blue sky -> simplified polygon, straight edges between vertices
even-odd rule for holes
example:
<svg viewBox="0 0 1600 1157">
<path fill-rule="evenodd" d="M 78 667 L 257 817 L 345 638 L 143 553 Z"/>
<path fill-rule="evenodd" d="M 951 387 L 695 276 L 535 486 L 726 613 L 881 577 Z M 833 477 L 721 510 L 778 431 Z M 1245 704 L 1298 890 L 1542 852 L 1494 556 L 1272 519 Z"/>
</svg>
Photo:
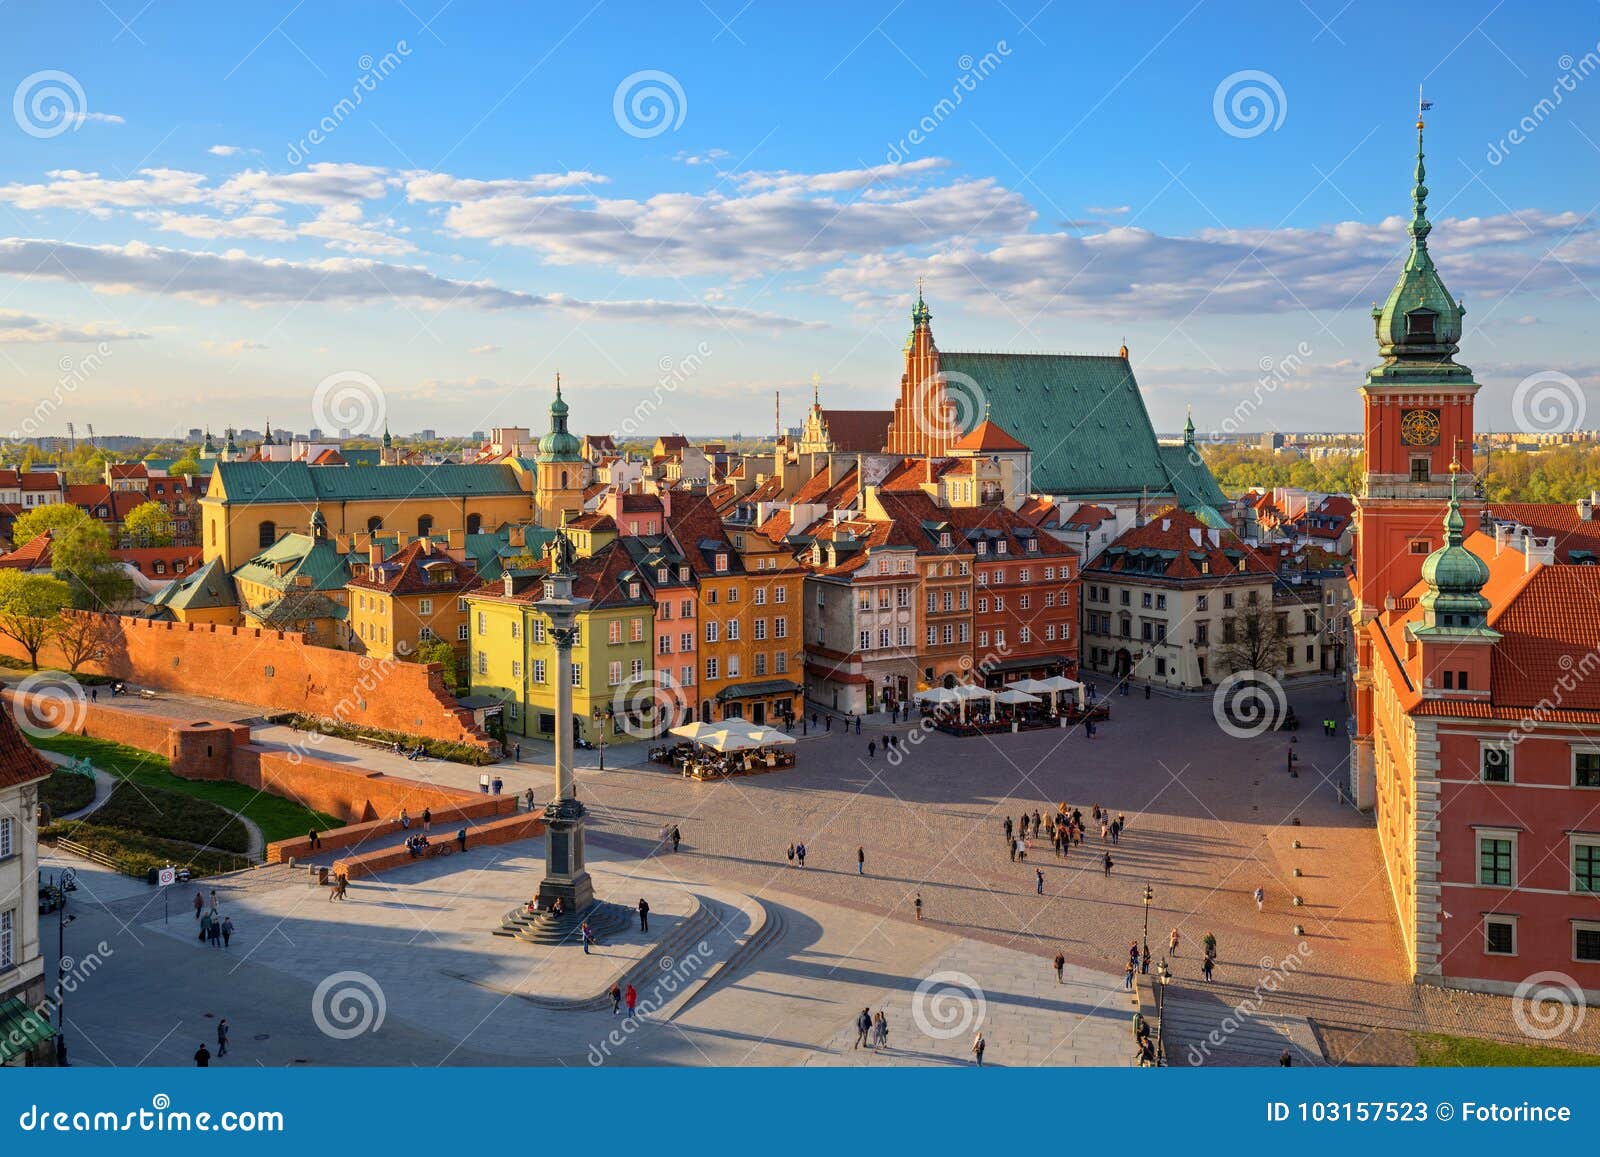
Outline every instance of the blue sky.
<svg viewBox="0 0 1600 1157">
<path fill-rule="evenodd" d="M 1480 425 L 1508 428 L 1516 383 L 1551 369 L 1593 386 L 1592 330 L 1600 278 L 1600 7 L 1463 3 L 1416 21 L 1368 0 L 1096 7 L 1049 3 L 750 3 L 515 5 L 415 0 L 327 5 L 155 3 L 12 3 L 0 10 L 0 89 L 15 92 L 0 164 L 0 431 L 63 432 L 67 421 L 144 433 L 265 421 L 302 431 L 328 414 L 328 380 L 360 382 L 356 425 L 381 412 L 396 431 L 541 424 L 550 382 L 560 369 L 579 430 L 680 429 L 695 433 L 771 430 L 774 390 L 795 423 L 817 373 L 830 405 L 888 407 L 898 385 L 907 309 L 921 275 L 943 348 L 1112 352 L 1125 336 L 1158 429 L 1176 429 L 1190 405 L 1202 430 L 1223 426 L 1271 366 L 1293 365 L 1246 427 L 1355 429 L 1361 375 L 1375 357 L 1368 306 L 1386 295 L 1404 250 L 1418 82 L 1433 102 L 1427 140 L 1435 257 L 1470 310 L 1462 357 L 1484 382 Z"/>
</svg>

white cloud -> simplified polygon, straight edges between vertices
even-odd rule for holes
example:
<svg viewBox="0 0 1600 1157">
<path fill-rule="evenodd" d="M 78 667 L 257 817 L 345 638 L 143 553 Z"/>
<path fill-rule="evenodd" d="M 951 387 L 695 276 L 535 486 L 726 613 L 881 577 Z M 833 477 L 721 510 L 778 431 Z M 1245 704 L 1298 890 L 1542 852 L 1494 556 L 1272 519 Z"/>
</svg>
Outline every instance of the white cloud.
<svg viewBox="0 0 1600 1157">
<path fill-rule="evenodd" d="M 207 152 L 213 155 L 221 157 L 230 157 L 241 154 L 244 150 L 240 146 L 219 144 L 208 147 Z"/>
<path fill-rule="evenodd" d="M 190 205 L 206 201 L 210 193 L 202 187 L 208 178 L 203 174 L 175 169 L 156 168 L 141 170 L 132 178 L 103 178 L 98 172 L 73 170 L 52 170 L 46 173 L 47 182 L 30 184 L 8 184 L 0 187 L 0 201 L 12 204 L 23 210 L 38 211 L 59 209 L 92 213 L 103 217 L 112 209 L 139 209 L 162 205 Z"/>
<path fill-rule="evenodd" d="M 126 123 L 125 119 L 120 115 L 94 112 L 82 112 L 73 116 L 72 120 L 75 125 L 80 126 L 86 123 L 100 123 L 122 125 Z"/>
<path fill-rule="evenodd" d="M 247 170 L 228 179 L 216 192 L 216 199 L 225 204 L 268 200 L 300 205 L 330 205 L 374 199 L 384 194 L 388 171 L 378 167 L 346 163 L 318 162 L 298 171 L 274 174 L 263 170 Z"/>
<path fill-rule="evenodd" d="M 0 344 L 91 343 L 130 340 L 148 340 L 150 334 L 93 324 L 85 325 L 70 325 L 14 311 L 0 310 Z"/>
<path fill-rule="evenodd" d="M 150 293 L 207 302 L 263 305 L 317 302 L 357 306 L 405 300 L 489 310 L 549 309 L 600 320 L 700 321 L 706 325 L 785 329 L 812 325 L 786 316 L 747 309 L 709 306 L 700 303 L 652 300 L 588 301 L 559 294 L 539 295 L 501 288 L 486 282 L 446 279 L 418 266 L 404 266 L 362 258 L 331 258 L 310 263 L 258 258 L 236 251 L 219 254 L 153 246 L 143 242 L 96 246 L 51 240 L 13 237 L 0 240 L 0 275 L 68 280 L 109 293 Z"/>
<path fill-rule="evenodd" d="M 485 355 L 500 352 L 502 346 L 495 344 L 483 344 L 469 349 L 468 353 L 474 355 Z"/>
<path fill-rule="evenodd" d="M 1126 205 L 1119 205 L 1115 206 L 1085 206 L 1086 212 L 1099 216 L 1121 216 L 1130 212 L 1132 206 Z"/>
<path fill-rule="evenodd" d="M 578 170 L 561 173 L 536 174 L 526 178 L 483 180 L 457 177 L 449 174 L 420 171 L 403 174 L 402 178 L 409 200 L 416 202 L 445 202 L 478 200 L 493 197 L 541 194 L 559 190 L 607 184 L 610 178 L 588 171 Z"/>
</svg>

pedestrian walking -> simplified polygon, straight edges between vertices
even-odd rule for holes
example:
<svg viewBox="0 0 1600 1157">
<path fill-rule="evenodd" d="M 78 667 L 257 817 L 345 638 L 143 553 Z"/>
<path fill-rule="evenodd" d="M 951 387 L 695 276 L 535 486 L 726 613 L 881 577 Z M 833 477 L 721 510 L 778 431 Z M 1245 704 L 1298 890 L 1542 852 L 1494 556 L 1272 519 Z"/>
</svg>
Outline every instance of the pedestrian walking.
<svg viewBox="0 0 1600 1157">
<path fill-rule="evenodd" d="M 1289 1050 L 1285 1049 L 1280 1055 L 1278 1061 L 1279 1067 L 1292 1067 L 1293 1063 L 1293 1058 Z"/>
<path fill-rule="evenodd" d="M 1147 683 L 1144 687 L 1144 698 L 1148 701 L 1151 697 L 1151 686 Z"/>
<path fill-rule="evenodd" d="M 875 758 L 876 752 L 876 745 L 874 741 L 869 741 L 868 748 L 869 758 Z"/>
<path fill-rule="evenodd" d="M 1132 991 L 1135 971 L 1134 965 L 1130 962 L 1125 966 L 1124 987 L 1124 991 Z"/>
<path fill-rule="evenodd" d="M 1265 894 L 1263 888 L 1259 886 L 1254 890 L 1254 898 L 1260 914 L 1263 910 Z"/>
<path fill-rule="evenodd" d="M 211 929 L 213 921 L 209 911 L 206 911 L 201 914 L 199 933 L 198 938 L 201 943 L 205 943 L 210 937 Z"/>
<path fill-rule="evenodd" d="M 230 1026 L 227 1018 L 223 1017 L 218 1022 L 216 1032 L 217 1032 L 218 1050 L 216 1054 L 219 1058 L 227 1055 L 229 1042 Z"/>
<path fill-rule="evenodd" d="M 1138 971 L 1140 963 L 1140 953 L 1138 943 L 1139 942 L 1135 941 L 1130 944 L 1129 955 L 1129 962 L 1131 967 Z"/>
<path fill-rule="evenodd" d="M 612 1002 L 612 1016 L 616 1015 L 620 1007 L 622 999 L 622 992 L 620 986 L 614 983 L 610 990 L 610 995 Z"/>
<path fill-rule="evenodd" d="M 205 1043 L 202 1042 L 193 1057 L 196 1067 L 209 1067 L 211 1054 Z"/>
<path fill-rule="evenodd" d="M 1044 893 L 1044 876 L 1041 868 L 1036 868 L 1036 894 L 1042 896 Z"/>
<path fill-rule="evenodd" d="M 875 1018 L 875 1036 L 876 1046 L 881 1049 L 887 1048 L 889 1032 L 889 1026 L 885 1012 L 880 1009 Z"/>
<path fill-rule="evenodd" d="M 457 831 L 456 840 L 460 852 L 465 853 L 467 849 L 467 832 L 464 826 Z"/>
<path fill-rule="evenodd" d="M 234 926 L 230 916 L 224 918 L 221 928 L 221 935 L 224 949 L 229 946 L 234 929 Z"/>
<path fill-rule="evenodd" d="M 982 1067 L 984 1054 L 986 1049 L 986 1041 L 980 1029 L 976 1035 L 971 1049 L 977 1067 Z"/>
<path fill-rule="evenodd" d="M 681 842 L 681 834 L 677 825 L 673 825 L 671 833 L 671 838 L 672 848 L 674 853 L 678 852 Z"/>
<path fill-rule="evenodd" d="M 796 857 L 800 868 L 804 869 L 807 852 L 806 846 L 801 842 L 796 848 Z"/>
<path fill-rule="evenodd" d="M 1018 851 L 1021 843 L 1020 839 L 1009 843 L 1009 848 L 1010 862 L 1016 863 Z"/>
<path fill-rule="evenodd" d="M 1169 936 L 1169 954 L 1175 957 L 1179 954 L 1180 935 L 1177 927 L 1171 929 Z"/>
<path fill-rule="evenodd" d="M 1103 856 L 1103 874 L 1108 878 L 1112 870 L 1114 862 L 1108 851 Z"/>
<path fill-rule="evenodd" d="M 795 866 L 796 854 L 796 846 L 792 843 L 788 846 L 786 855 L 791 868 Z"/>
<path fill-rule="evenodd" d="M 1064 983 L 1063 976 L 1065 960 L 1064 954 L 1058 951 L 1053 960 L 1053 965 L 1057 978 L 1058 984 Z"/>
<path fill-rule="evenodd" d="M 425 807 L 422 817 L 423 833 L 428 835 L 431 831 L 431 808 Z"/>
<path fill-rule="evenodd" d="M 923 901 L 919 891 L 915 896 L 914 902 L 915 916 L 916 921 L 921 922 L 923 918 Z"/>
<path fill-rule="evenodd" d="M 219 898 L 217 890 L 213 888 L 210 894 L 210 908 L 214 914 L 219 908 Z"/>
<path fill-rule="evenodd" d="M 590 954 L 590 950 L 593 939 L 593 932 L 587 919 L 581 924 L 580 933 L 583 953 L 586 955 Z"/>
<path fill-rule="evenodd" d="M 832 714 L 825 718 L 825 730 L 829 733 L 831 733 L 831 729 L 833 718 Z"/>
<path fill-rule="evenodd" d="M 637 909 L 639 917 L 641 933 L 648 933 L 648 916 L 650 911 L 650 907 L 645 899 L 641 897 L 638 902 Z"/>
<path fill-rule="evenodd" d="M 197 920 L 201 919 L 204 908 L 204 900 L 202 892 L 197 890 L 193 903 L 194 913 Z"/>
<path fill-rule="evenodd" d="M 628 1016 L 631 1017 L 635 1015 L 637 1000 L 637 993 L 635 987 L 630 983 L 626 988 L 624 996 L 624 1002 L 626 1006 Z"/>
<path fill-rule="evenodd" d="M 1085 735 L 1087 740 L 1093 740 L 1095 733 L 1095 724 L 1093 720 L 1086 720 L 1085 725 Z"/>
<path fill-rule="evenodd" d="M 864 846 L 858 846 L 857 856 L 858 864 L 858 876 L 864 876 Z"/>
<path fill-rule="evenodd" d="M 1217 940 L 1213 933 L 1207 932 L 1203 939 L 1204 954 L 1209 957 L 1215 957 L 1216 953 Z"/>
<path fill-rule="evenodd" d="M 535 794 L 533 788 L 529 787 L 525 793 L 525 797 L 528 809 L 531 813 L 535 808 Z"/>
<path fill-rule="evenodd" d="M 1206 955 L 1203 960 L 1202 965 L 1202 971 L 1203 977 L 1206 982 L 1211 982 L 1213 978 L 1214 962 L 1214 958 L 1210 955 Z"/>
<path fill-rule="evenodd" d="M 863 1008 L 856 1018 L 855 1024 L 857 1031 L 857 1037 L 852 1049 L 858 1049 L 864 1045 L 871 1047 L 869 1041 L 869 1034 L 872 1028 L 873 1022 L 869 1009 Z"/>
</svg>

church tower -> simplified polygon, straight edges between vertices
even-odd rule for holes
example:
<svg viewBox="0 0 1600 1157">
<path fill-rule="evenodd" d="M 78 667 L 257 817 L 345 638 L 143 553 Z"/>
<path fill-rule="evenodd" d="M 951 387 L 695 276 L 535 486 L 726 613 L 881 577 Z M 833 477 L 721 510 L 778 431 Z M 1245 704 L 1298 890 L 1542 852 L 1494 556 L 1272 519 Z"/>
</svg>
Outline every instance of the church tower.
<svg viewBox="0 0 1600 1157">
<path fill-rule="evenodd" d="M 940 376 L 939 355 L 931 330 L 931 312 L 925 303 L 919 279 L 917 299 L 911 313 L 912 328 L 905 347 L 905 369 L 887 435 L 886 452 L 917 457 L 947 457 L 951 445 L 965 434 L 956 417 L 954 404 L 948 399 Z"/>
<path fill-rule="evenodd" d="M 568 430 L 568 407 L 561 395 L 560 378 L 557 374 L 555 398 L 549 407 L 550 427 L 538 444 L 535 504 L 538 524 L 547 529 L 560 529 L 566 514 L 581 515 L 583 508 L 583 460 L 580 440 Z"/>
<path fill-rule="evenodd" d="M 1460 485 L 1468 495 L 1477 493 L 1472 468 L 1474 398 L 1479 388 L 1470 369 L 1456 362 L 1465 307 L 1449 293 L 1429 254 L 1422 120 L 1419 112 L 1410 250 L 1405 265 L 1384 306 L 1372 310 L 1381 363 L 1370 371 L 1361 390 L 1364 412 L 1365 475 L 1356 503 L 1356 575 L 1359 624 L 1381 611 L 1386 595 L 1400 596 L 1422 577 L 1423 564 L 1440 544 L 1441 515 Z M 1482 503 L 1471 499 L 1457 503 L 1470 523 L 1475 521 Z M 1464 477 L 1456 477 L 1457 461 L 1465 464 Z"/>
</svg>

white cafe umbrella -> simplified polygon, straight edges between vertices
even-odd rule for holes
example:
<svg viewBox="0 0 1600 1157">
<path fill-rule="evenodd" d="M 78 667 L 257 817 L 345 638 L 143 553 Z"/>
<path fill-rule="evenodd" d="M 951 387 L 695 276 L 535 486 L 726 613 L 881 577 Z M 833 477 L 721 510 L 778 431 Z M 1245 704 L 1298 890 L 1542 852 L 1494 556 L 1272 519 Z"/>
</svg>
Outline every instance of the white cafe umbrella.
<svg viewBox="0 0 1600 1157">
<path fill-rule="evenodd" d="M 993 693 L 984 688 L 971 684 L 961 684 L 952 690 L 961 704 L 960 717 L 963 723 L 966 718 L 966 707 L 968 703 L 980 699 L 987 700 L 991 698 Z"/>
<path fill-rule="evenodd" d="M 1048 680 L 1044 681 L 1028 678 L 1024 678 L 1007 684 L 1009 689 L 1027 693 L 1037 693 L 1055 690 L 1050 684 Z"/>
<path fill-rule="evenodd" d="M 703 737 L 723 729 L 721 725 L 694 721 L 669 729 L 669 734 L 691 741 L 701 741 Z"/>
<path fill-rule="evenodd" d="M 1038 697 L 1016 689 L 1014 685 L 994 695 L 994 702 L 1012 705 L 1027 703 L 1036 703 L 1040 701 Z"/>
</svg>

